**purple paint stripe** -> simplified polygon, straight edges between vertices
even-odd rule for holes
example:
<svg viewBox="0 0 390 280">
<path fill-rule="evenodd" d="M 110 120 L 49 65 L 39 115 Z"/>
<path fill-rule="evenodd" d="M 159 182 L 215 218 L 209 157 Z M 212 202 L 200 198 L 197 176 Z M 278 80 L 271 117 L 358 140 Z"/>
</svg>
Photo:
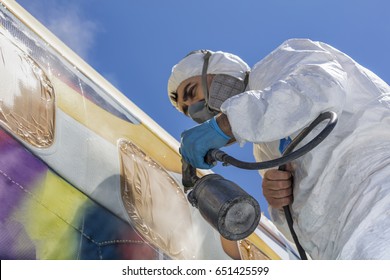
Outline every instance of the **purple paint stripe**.
<svg viewBox="0 0 390 280">
<path fill-rule="evenodd" d="M 37 180 L 49 169 L 47 167 L 43 162 L 28 151 L 18 142 L 2 130 L 0 130 L 0 221 L 9 216 L 15 208 L 17 208 L 25 195 L 26 195 L 26 191 L 31 191 L 36 185 Z"/>
</svg>

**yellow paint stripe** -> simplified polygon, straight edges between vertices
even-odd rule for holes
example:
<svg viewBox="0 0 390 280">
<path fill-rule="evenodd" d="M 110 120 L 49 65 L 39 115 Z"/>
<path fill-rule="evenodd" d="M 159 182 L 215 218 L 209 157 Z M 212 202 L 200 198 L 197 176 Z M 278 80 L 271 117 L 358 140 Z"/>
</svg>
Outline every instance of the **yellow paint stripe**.
<svg viewBox="0 0 390 280">
<path fill-rule="evenodd" d="M 264 242 L 257 234 L 253 233 L 246 239 L 250 241 L 250 242 L 258 248 L 271 259 L 276 260 L 281 260 L 281 257 Z"/>
<path fill-rule="evenodd" d="M 181 173 L 181 159 L 178 150 L 178 143 L 175 150 L 159 137 L 155 134 L 142 123 L 138 125 L 125 121 L 110 113 L 95 104 L 55 77 L 51 77 L 52 82 L 55 89 L 57 107 L 63 111 L 74 119 L 114 145 L 116 145 L 119 139 L 124 138 L 132 142 L 142 149 L 145 153 L 151 157 L 165 168 L 170 171 Z"/>
<path fill-rule="evenodd" d="M 77 243 L 75 243 L 79 234 L 74 226 L 78 224 L 77 218 L 79 218 L 80 208 L 88 199 L 85 195 L 77 190 L 61 178 L 49 170 L 39 183 L 39 188 L 36 188 L 24 205 L 15 213 L 15 219 L 25 225 L 25 229 L 28 235 L 33 241 L 35 245 L 36 255 L 37 259 L 72 259 L 77 251 Z"/>
</svg>

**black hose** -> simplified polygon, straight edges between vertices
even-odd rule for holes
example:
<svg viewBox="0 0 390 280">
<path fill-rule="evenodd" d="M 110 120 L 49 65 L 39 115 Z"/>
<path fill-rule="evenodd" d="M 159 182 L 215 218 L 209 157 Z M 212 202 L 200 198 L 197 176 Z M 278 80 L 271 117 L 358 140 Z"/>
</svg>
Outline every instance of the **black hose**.
<svg viewBox="0 0 390 280">
<path fill-rule="evenodd" d="M 291 208 L 287 205 L 288 206 L 283 206 L 284 213 L 286 218 L 289 229 L 297 248 L 300 256 L 301 260 L 307 260 L 307 256 L 305 251 L 301 245 L 293 227 L 293 220 L 292 215 L 290 209 Z"/>
<path fill-rule="evenodd" d="M 295 231 L 293 227 L 293 220 L 291 211 L 289 205 L 285 205 L 287 206 L 283 206 L 283 209 L 286 219 L 290 232 L 298 250 L 301 260 L 307 260 L 307 256 L 304 249 L 303 248 L 300 243 Z M 286 165 L 283 165 L 279 167 L 279 170 L 284 171 L 286 171 Z"/>
<path fill-rule="evenodd" d="M 219 161 L 225 163 L 223 164 L 232 165 L 242 169 L 255 170 L 266 169 L 278 166 L 283 165 L 296 159 L 300 157 L 310 151 L 325 139 L 333 129 L 337 122 L 337 117 L 336 113 L 329 111 L 321 114 L 293 140 L 287 148 L 282 157 L 273 160 L 261 162 L 247 162 L 241 161 L 229 155 L 222 151 L 217 149 L 213 149 L 209 151 L 206 156 L 206 162 L 210 164 Z M 296 151 L 292 151 L 297 145 L 300 141 L 304 139 L 319 123 L 329 118 L 329 121 L 325 128 L 314 138 L 309 142 L 297 150 Z"/>
<path fill-rule="evenodd" d="M 310 151 L 324 140 L 334 128 L 337 122 L 337 114 L 333 112 L 329 111 L 320 114 L 310 125 L 302 130 L 288 146 L 280 158 L 263 162 L 246 162 L 238 160 L 222 151 L 215 149 L 208 152 L 206 156 L 206 161 L 210 164 L 219 161 L 225 164 L 229 164 L 242 169 L 256 170 L 272 168 L 273 167 L 279 166 L 279 170 L 285 170 L 285 165 L 289 162 L 298 158 Z M 283 207 L 286 218 L 290 231 L 298 250 L 301 259 L 307 260 L 307 256 L 298 239 L 293 227 L 293 221 L 291 212 L 288 205 Z M 306 144 L 297 150 L 293 151 L 298 144 L 320 123 L 328 118 L 329 121 L 324 129 L 319 134 Z"/>
<path fill-rule="evenodd" d="M 312 140 L 314 146 L 310 150 L 316 146 L 326 138 L 333 129 L 337 122 L 337 115 L 332 112 L 326 112 L 322 114 L 315 120 L 294 139 L 288 146 L 284 152 L 283 156 L 292 154 L 295 147 L 309 134 L 311 130 L 321 122 L 326 119 L 330 120 L 326 127 Z M 302 246 L 301 245 L 293 227 L 293 219 L 289 204 L 283 207 L 283 208 L 287 223 L 291 234 L 298 250 L 301 260 L 307 260 L 307 256 Z M 286 171 L 286 165 L 284 164 L 279 167 L 279 170 Z"/>
</svg>

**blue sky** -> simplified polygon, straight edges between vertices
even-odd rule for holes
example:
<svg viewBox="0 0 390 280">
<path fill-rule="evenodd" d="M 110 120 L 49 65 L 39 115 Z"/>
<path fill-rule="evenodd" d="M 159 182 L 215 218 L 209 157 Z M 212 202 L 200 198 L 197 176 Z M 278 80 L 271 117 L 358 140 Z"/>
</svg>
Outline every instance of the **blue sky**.
<svg viewBox="0 0 390 280">
<path fill-rule="evenodd" d="M 348 54 L 358 62 L 373 71 L 390 84 L 390 23 L 389 18 L 390 4 L 389 0 L 329 0 L 325 1 L 305 0 L 199 0 L 195 1 L 173 0 L 112 0 L 108 1 L 94 0 L 16 0 L 20 4 L 47 27 L 138 106 L 149 115 L 162 127 L 179 140 L 181 132 L 195 125 L 194 122 L 178 113 L 167 99 L 167 82 L 172 66 L 192 50 L 199 49 L 221 50 L 237 54 L 252 66 L 288 38 L 308 38 L 328 43 Z M 214 171 L 237 183 L 258 199 L 262 209 L 267 214 L 267 205 L 261 193 L 261 178 L 256 171 L 239 170 L 232 167 L 223 167 L 219 165 Z M 251 144 L 247 143 L 242 149 L 235 145 L 225 150 L 241 160 L 253 161 Z"/>
</svg>

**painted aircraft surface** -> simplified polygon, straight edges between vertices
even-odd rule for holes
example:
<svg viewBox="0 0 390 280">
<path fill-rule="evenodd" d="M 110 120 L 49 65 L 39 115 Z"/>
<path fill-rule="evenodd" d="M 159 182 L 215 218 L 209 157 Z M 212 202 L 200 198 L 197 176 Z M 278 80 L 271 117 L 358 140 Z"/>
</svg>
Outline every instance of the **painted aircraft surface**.
<svg viewBox="0 0 390 280">
<path fill-rule="evenodd" d="M 102 77 L 14 1 L 0 0 L 0 259 L 231 259 L 222 248 L 219 235 L 188 202 L 181 183 L 181 160 L 178 150 L 178 142 L 155 122 Z M 296 250 L 266 217 L 262 216 L 259 226 L 251 236 L 237 242 L 241 259 L 298 259 Z"/>
</svg>

